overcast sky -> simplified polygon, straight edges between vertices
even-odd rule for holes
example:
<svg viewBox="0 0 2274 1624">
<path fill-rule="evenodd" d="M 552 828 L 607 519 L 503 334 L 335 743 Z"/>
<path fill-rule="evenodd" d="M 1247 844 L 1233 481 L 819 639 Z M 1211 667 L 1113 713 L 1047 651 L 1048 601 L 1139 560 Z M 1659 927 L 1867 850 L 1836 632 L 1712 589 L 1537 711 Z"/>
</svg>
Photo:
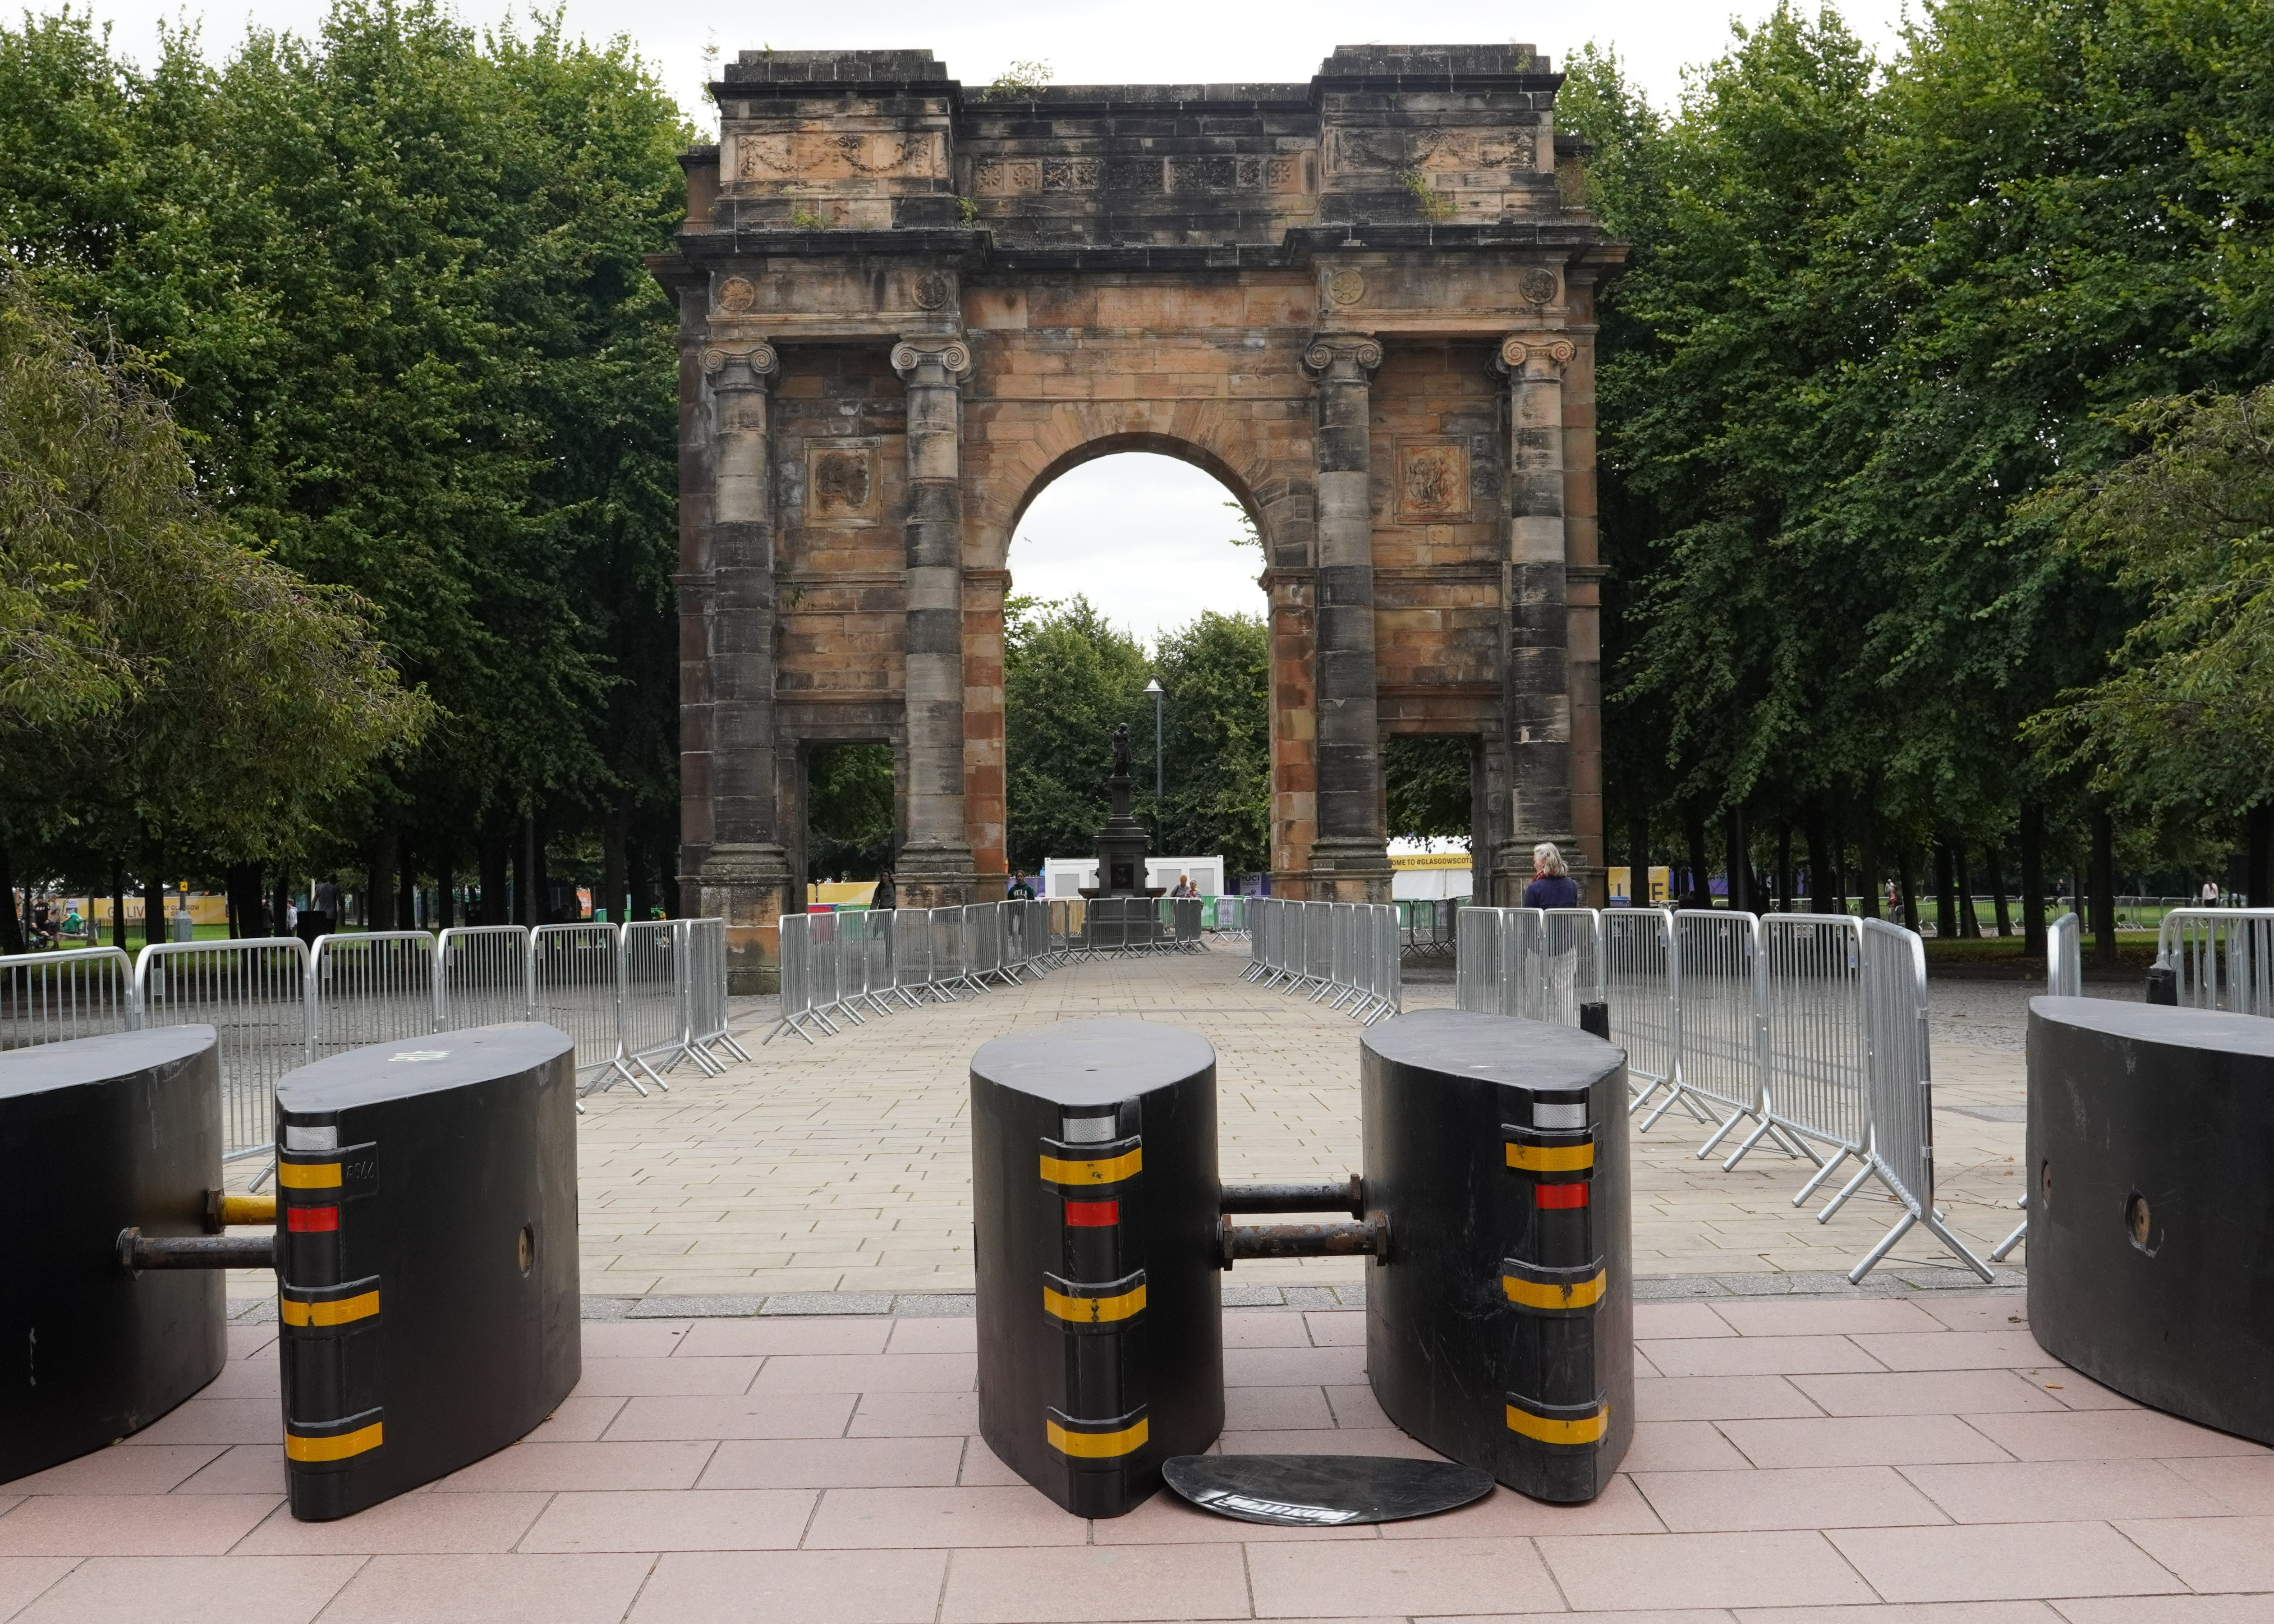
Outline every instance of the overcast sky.
<svg viewBox="0 0 2274 1624">
<path fill-rule="evenodd" d="M 970 0 L 952 6 L 896 0 L 721 9 L 650 0 L 565 0 L 568 29 L 596 39 L 628 33 L 700 124 L 712 124 L 701 88 L 713 75 L 705 53 L 726 58 L 744 49 L 927 48 L 968 85 L 988 82 L 1013 62 L 1043 61 L 1057 83 L 1302 81 L 1337 43 L 1526 42 L 1560 64 L 1570 49 L 1590 41 L 1615 49 L 1631 73 L 1660 104 L 1678 97 L 1683 71 L 1726 49 L 1731 20 L 1765 15 L 1770 0 L 1719 5 L 1686 0 L 1604 0 L 1529 8 L 1456 0 L 1419 6 L 1314 0 L 1299 4 L 1181 0 Z M 1204 608 L 1261 610 L 1256 551 L 1227 545 L 1237 526 L 1222 490 L 1199 470 L 1164 457 L 1129 455 L 1084 465 L 1044 492 L 1029 508 L 1009 560 L 1017 591 L 1051 599 L 1081 592 L 1147 641 Z M 250 24 L 312 33 L 327 9 L 326 0 L 93 0 L 123 52 L 148 61 L 162 19 L 200 20 L 208 51 L 226 51 Z M 1854 27 L 1883 51 L 1893 45 L 1902 15 L 1901 0 L 1854 0 L 1843 10 Z M 530 12 L 526 1 L 459 0 L 459 14 L 479 25 Z"/>
</svg>

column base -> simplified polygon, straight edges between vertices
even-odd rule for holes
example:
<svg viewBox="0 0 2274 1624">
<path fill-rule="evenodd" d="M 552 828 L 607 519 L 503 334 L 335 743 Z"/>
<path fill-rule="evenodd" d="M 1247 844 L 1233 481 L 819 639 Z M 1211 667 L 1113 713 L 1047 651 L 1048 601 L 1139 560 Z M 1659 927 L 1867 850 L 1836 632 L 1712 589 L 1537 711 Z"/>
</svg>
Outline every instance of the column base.
<svg viewBox="0 0 2274 1624">
<path fill-rule="evenodd" d="M 897 906 L 911 908 L 967 906 L 974 900 L 977 884 L 975 855 L 969 847 L 926 842 L 908 844 L 897 853 L 893 865 Z"/>
<path fill-rule="evenodd" d="M 752 995 L 779 990 L 779 919 L 793 905 L 792 877 L 785 848 L 770 843 L 714 844 L 693 880 L 697 914 L 724 919 L 727 943 L 727 986 L 730 995 Z"/>
<path fill-rule="evenodd" d="M 1360 903 L 1386 903 L 1391 900 L 1392 867 L 1383 841 L 1376 838 L 1329 837 L 1314 840 L 1310 853 L 1308 894 L 1312 899 Z"/>
<path fill-rule="evenodd" d="M 1492 873 L 1493 887 L 1492 906 L 1520 906 L 1524 891 L 1532 877 L 1532 847 L 1540 843 L 1553 842 L 1563 857 L 1569 875 L 1579 884 L 1579 906 L 1600 908 L 1604 903 L 1605 868 L 1587 863 L 1577 836 L 1569 832 L 1535 832 L 1511 838 L 1495 848 Z"/>
</svg>

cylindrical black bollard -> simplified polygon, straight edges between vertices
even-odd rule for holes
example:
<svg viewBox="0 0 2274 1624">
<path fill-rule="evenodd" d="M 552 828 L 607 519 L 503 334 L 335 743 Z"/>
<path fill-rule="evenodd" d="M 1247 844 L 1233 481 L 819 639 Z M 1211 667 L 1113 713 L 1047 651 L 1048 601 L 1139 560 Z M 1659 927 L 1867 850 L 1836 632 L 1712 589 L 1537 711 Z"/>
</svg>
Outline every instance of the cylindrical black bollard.
<svg viewBox="0 0 2274 1624">
<path fill-rule="evenodd" d="M 303 1521 L 337 1519 L 453 1471 L 513 1442 L 546 1418 L 581 1375 L 574 1041 L 552 1026 L 530 1022 L 446 1033 L 337 1054 L 286 1075 L 276 1090 L 280 1345 L 289 1507 Z"/>
<path fill-rule="evenodd" d="M 1082 1516 L 1119 1516 L 1157 1491 L 1165 1458 L 1207 1450 L 1221 1431 L 1224 1414 L 1215 1057 L 1206 1041 L 1178 1028 L 1135 1020 L 1060 1023 L 990 1041 L 972 1058 L 971 1075 L 980 1432 L 998 1457 L 1063 1507 Z"/>
<path fill-rule="evenodd" d="M 1532 1497 L 1561 1503 L 1591 1500 L 1609 1483 L 1631 1435 L 1634 1416 L 1626 1066 L 1621 1050 L 1572 1027 L 1445 1010 L 1425 1010 L 1370 1027 L 1362 1035 L 1365 1177 L 1368 1205 L 1386 1212 L 1390 1226 L 1386 1259 L 1367 1275 L 1368 1375 L 1389 1417 L 1423 1443 Z"/>
<path fill-rule="evenodd" d="M 2028 1319 L 2031 1334 L 2048 1354 L 2119 1393 L 2210 1426 L 2274 1445 L 2274 1297 L 2265 1289 L 2274 1237 L 2274 1020 L 2249 1015 L 2146 1006 L 2101 998 L 2033 998 L 2027 1037 Z"/>
<path fill-rule="evenodd" d="M 11 1479 L 103 1447 L 151 1424 L 215 1379 L 227 1361 L 224 1280 L 219 1272 L 169 1270 L 139 1276 L 120 1267 L 118 1237 L 128 1229 L 155 1237 L 202 1237 L 207 1190 L 221 1184 L 222 1147 L 218 1056 L 213 1027 L 186 1025 L 38 1045 L 0 1053 L 0 1174 L 16 1223 L 8 1287 L 0 1296 L 0 1480 Z"/>
</svg>

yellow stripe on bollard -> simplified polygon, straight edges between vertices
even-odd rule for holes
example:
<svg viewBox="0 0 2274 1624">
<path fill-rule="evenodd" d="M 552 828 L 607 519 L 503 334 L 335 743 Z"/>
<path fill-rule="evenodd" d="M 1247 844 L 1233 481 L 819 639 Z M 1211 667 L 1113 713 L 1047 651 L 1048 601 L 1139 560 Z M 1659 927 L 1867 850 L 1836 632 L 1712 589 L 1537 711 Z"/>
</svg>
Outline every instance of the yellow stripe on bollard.
<svg viewBox="0 0 2274 1624">
<path fill-rule="evenodd" d="M 1141 1283 L 1130 1291 L 1111 1297 L 1085 1297 L 1067 1295 L 1045 1285 L 1043 1289 L 1043 1302 L 1046 1312 L 1062 1320 L 1094 1324 L 1122 1320 L 1141 1312 L 1146 1307 L 1146 1287 Z"/>
<path fill-rule="evenodd" d="M 373 1290 L 353 1297 L 336 1300 L 301 1301 L 287 1297 L 280 1298 L 279 1309 L 282 1323 L 291 1327 L 323 1327 L 344 1324 L 377 1315 L 380 1312 L 380 1292 Z"/>
<path fill-rule="evenodd" d="M 1130 1454 L 1142 1447 L 1148 1440 L 1148 1422 L 1141 1418 L 1132 1426 L 1114 1432 L 1087 1432 L 1070 1431 L 1055 1421 L 1046 1421 L 1046 1436 L 1050 1447 L 1069 1456 L 1080 1458 L 1110 1458 Z"/>
<path fill-rule="evenodd" d="M 321 1189 L 340 1188 L 343 1183 L 342 1164 L 336 1162 L 326 1163 L 298 1163 L 280 1160 L 277 1168 L 277 1181 L 280 1186 L 297 1189 Z"/>
<path fill-rule="evenodd" d="M 1506 1164 L 1510 1169 L 1534 1172 L 1563 1172 L 1591 1169 L 1594 1163 L 1594 1147 L 1592 1142 L 1575 1146 L 1539 1146 L 1510 1141 L 1506 1146 Z"/>
<path fill-rule="evenodd" d="M 1110 1159 L 1088 1160 L 1065 1160 L 1044 1154 L 1039 1159 L 1043 1181 L 1059 1185 L 1100 1185 L 1117 1183 L 1137 1175 L 1141 1169 L 1141 1147 Z"/>
<path fill-rule="evenodd" d="M 1523 1279 L 1512 1274 L 1502 1274 L 1503 1293 L 1510 1303 L 1525 1307 L 1545 1310 L 1573 1310 L 1592 1306 L 1601 1298 L 1607 1288 L 1607 1271 L 1599 1271 L 1590 1278 L 1573 1282 L 1543 1282 Z"/>
<path fill-rule="evenodd" d="M 1506 1424 L 1511 1431 L 1537 1441 L 1556 1445 L 1584 1446 L 1599 1442 L 1607 1432 L 1609 1410 L 1608 1404 L 1591 1416 L 1574 1419 L 1560 1419 L 1540 1417 L 1511 1404 L 1506 1407 Z"/>
<path fill-rule="evenodd" d="M 285 1454 L 289 1459 L 307 1462 L 325 1462 L 345 1459 L 381 1447 L 384 1424 L 376 1422 L 351 1432 L 333 1436 L 306 1436 L 286 1432 Z"/>
</svg>

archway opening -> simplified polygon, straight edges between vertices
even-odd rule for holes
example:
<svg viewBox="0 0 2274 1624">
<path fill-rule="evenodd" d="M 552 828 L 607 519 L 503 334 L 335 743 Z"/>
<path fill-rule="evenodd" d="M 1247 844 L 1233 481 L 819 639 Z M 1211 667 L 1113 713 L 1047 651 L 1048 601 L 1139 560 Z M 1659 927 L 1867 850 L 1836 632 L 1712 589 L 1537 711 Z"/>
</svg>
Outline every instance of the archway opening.
<svg viewBox="0 0 2274 1624">
<path fill-rule="evenodd" d="M 856 886 L 863 891 L 892 862 L 895 826 L 895 774 L 892 746 L 885 742 L 813 744 L 807 748 L 804 778 L 804 862 L 808 886 Z M 850 901 L 862 899 L 851 894 L 815 894 L 812 900 Z"/>
<path fill-rule="evenodd" d="M 1221 859 L 1220 864 L 1176 864 L 1156 884 L 1186 873 L 1201 890 L 1231 889 L 1269 868 L 1271 778 L 1268 602 L 1258 583 L 1264 558 L 1252 520 L 1231 490 L 1206 470 L 1177 457 L 1132 450 L 1083 462 L 1045 484 L 1021 515 L 1007 559 L 1014 586 L 1006 607 L 1005 694 L 1007 855 L 1015 874 L 1042 876 L 1048 859 L 1088 860 L 1108 808 L 1105 781 L 1112 728 L 1125 723 L 1131 732 L 1135 816 L 1153 832 L 1156 858 Z"/>
</svg>

